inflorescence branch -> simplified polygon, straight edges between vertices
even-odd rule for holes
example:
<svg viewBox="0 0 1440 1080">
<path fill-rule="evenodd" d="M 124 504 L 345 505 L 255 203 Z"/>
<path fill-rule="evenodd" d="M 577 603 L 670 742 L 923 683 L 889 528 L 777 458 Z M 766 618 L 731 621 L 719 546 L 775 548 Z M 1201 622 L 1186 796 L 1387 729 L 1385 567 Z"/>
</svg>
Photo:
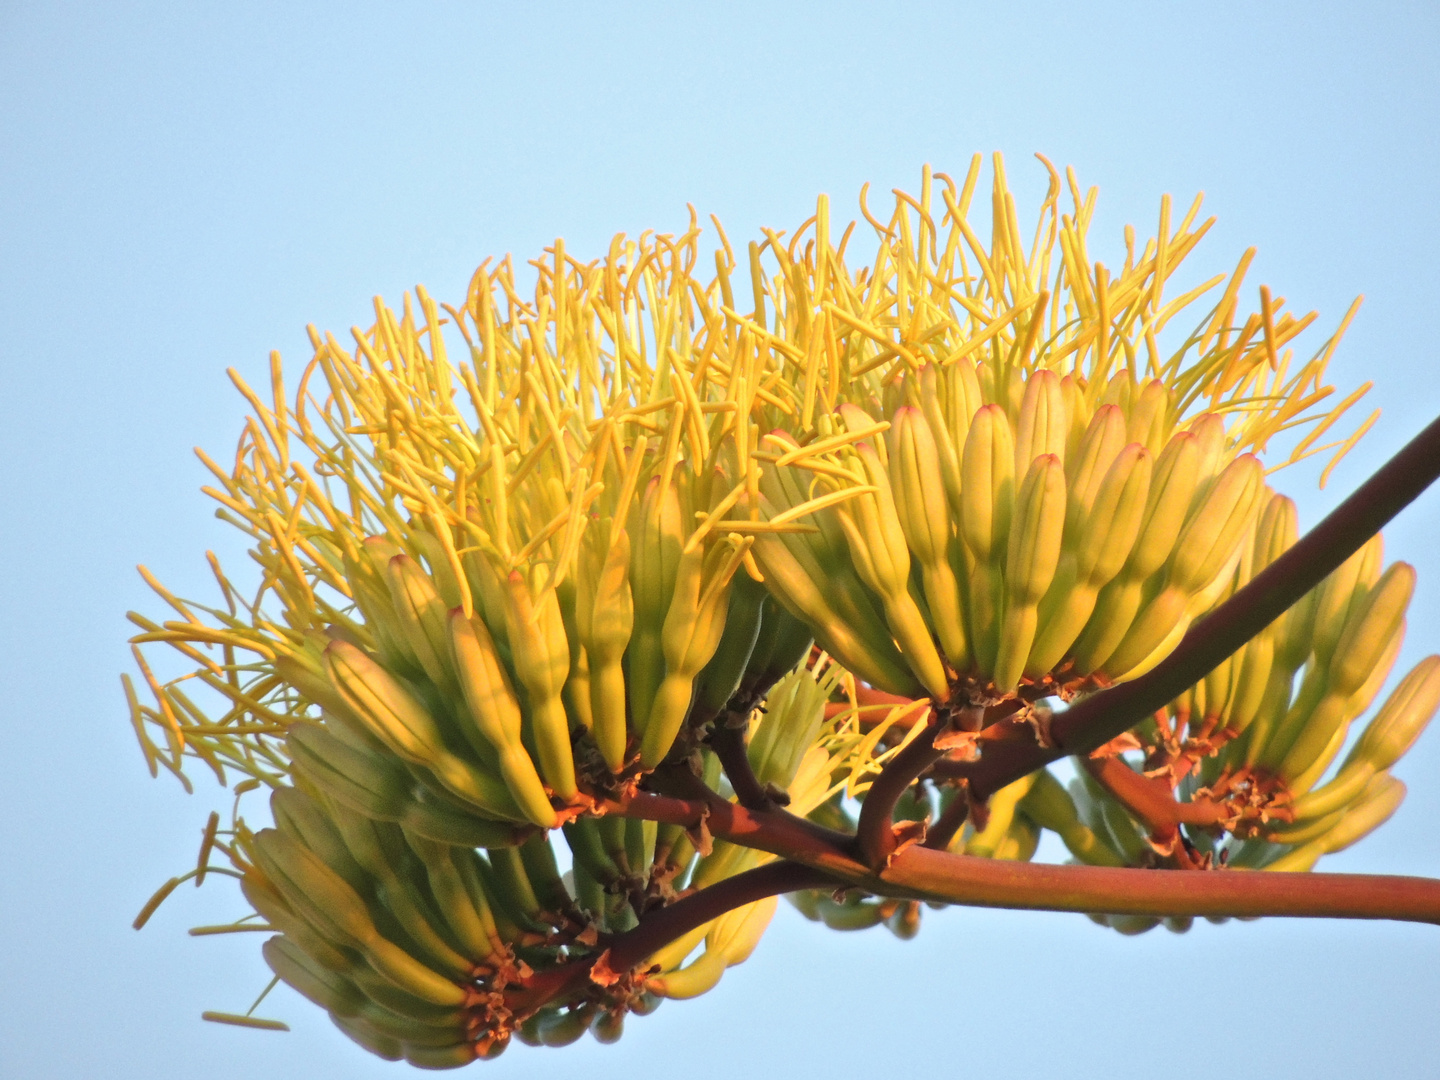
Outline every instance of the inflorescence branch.
<svg viewBox="0 0 1440 1080">
<path fill-rule="evenodd" d="M 743 730 L 726 723 L 723 717 L 716 721 L 710 743 L 740 804 L 750 810 L 764 810 L 772 804 L 771 797 L 754 773 L 746 749 Z"/>
<path fill-rule="evenodd" d="M 940 761 L 934 721 L 886 764 L 867 795 L 855 837 L 823 828 L 771 805 L 735 805 L 679 770 L 666 779 L 683 797 L 640 792 L 612 808 L 614 813 L 703 829 L 719 839 L 777 854 L 784 859 L 698 892 L 673 906 L 648 914 L 632 934 L 652 951 L 698 924 L 685 921 L 692 910 L 708 912 L 700 922 L 759 897 L 750 891 L 803 878 L 811 884 L 790 885 L 777 891 L 831 884 L 860 888 L 879 895 L 982 906 L 1157 916 L 1275 916 L 1391 919 L 1440 923 L 1440 880 L 1402 876 L 1337 874 L 1196 873 L 1071 865 L 1064 866 L 975 858 L 915 844 L 896 851 L 892 817 L 897 799 L 927 769 L 965 780 L 980 798 L 1066 755 L 1088 753 L 1117 736 L 1202 678 L 1313 588 L 1440 476 L 1440 423 L 1436 419 L 1280 558 L 1189 632 L 1171 655 L 1145 676 L 1098 693 L 1053 719 L 1049 746 L 1013 740 L 988 741 L 983 758 L 970 764 Z M 1216 809 L 1203 804 L 1169 809 L 1101 762 L 1098 778 L 1146 823 L 1159 827 L 1202 821 Z M 965 817 L 958 809 L 936 827 L 953 836 Z"/>
<path fill-rule="evenodd" d="M 977 155 L 962 186 L 926 168 L 920 199 L 900 193 L 874 262 L 853 272 L 830 241 L 829 200 L 787 240 L 749 246 L 754 309 L 735 297 L 728 241 L 709 283 L 695 277 L 700 231 L 616 239 L 603 262 L 579 263 L 558 240 L 538 269 L 534 305 L 517 293 L 511 262 L 477 271 L 462 307 L 440 310 L 422 289 L 345 347 L 311 328 L 315 357 L 289 405 L 278 353 L 271 356 L 272 405 L 233 376 L 254 410 L 231 470 L 204 456 L 224 519 L 248 534 L 266 582 L 249 602 L 209 557 L 228 611 L 178 598 L 141 570 L 179 620 L 131 615 L 142 684 L 123 676 L 131 719 L 152 774 L 200 760 L 237 793 L 269 787 L 274 828 L 207 825 L 194 877 L 223 852 L 272 938 L 266 962 L 375 1054 L 436 1068 L 496 1055 L 511 1038 L 560 1046 L 590 1029 L 606 1041 L 660 997 L 694 997 L 755 948 L 781 893 L 836 930 L 884 923 L 902 938 L 918 929 L 919 901 L 1144 917 L 1283 915 L 1440 921 L 1440 879 L 1296 873 L 1383 822 L 1405 795 L 1390 769 L 1440 708 L 1440 654 L 1424 658 L 1391 692 L 1332 779 L 1317 787 L 1399 652 L 1415 568 L 1384 561 L 1378 530 L 1440 475 L 1438 419 L 1297 543 L 1296 504 L 1266 483 L 1273 470 L 1337 447 L 1326 474 L 1376 419 L 1327 447 L 1315 445 L 1367 388 L 1327 408 L 1326 366 L 1351 314 L 1311 360 L 1294 366 L 1289 344 L 1316 316 L 1286 313 L 1262 286 L 1260 311 L 1242 316 L 1238 296 L 1252 251 L 1180 352 L 1162 361 L 1155 335 L 1220 279 L 1165 303 L 1165 281 L 1208 229 L 1197 200 L 1174 229 L 1165 197 L 1159 232 L 1113 272 L 1082 258 L 1093 201 L 1041 159 L 1052 181 L 1027 253 L 997 156 L 988 251 L 965 222 L 983 163 Z M 450 1013 L 443 1024 L 392 1011 L 371 973 Z M 1083 865 L 1031 865 L 1042 829 L 1058 833 Z M 164 642 L 196 667 L 173 679 L 142 648 Z M 1044 766 L 1067 755 L 1083 759 L 1070 796 Z M 1295 439 L 1285 462 L 1259 460 L 1280 431 Z M 469 365 L 447 360 L 444 333 L 469 345 Z M 574 856 L 568 881 L 553 857 L 557 840 Z M 1118 755 L 1144 743 L 1146 773 Z M 139 926 L 182 878 L 174 878 L 145 906 Z"/>
</svg>

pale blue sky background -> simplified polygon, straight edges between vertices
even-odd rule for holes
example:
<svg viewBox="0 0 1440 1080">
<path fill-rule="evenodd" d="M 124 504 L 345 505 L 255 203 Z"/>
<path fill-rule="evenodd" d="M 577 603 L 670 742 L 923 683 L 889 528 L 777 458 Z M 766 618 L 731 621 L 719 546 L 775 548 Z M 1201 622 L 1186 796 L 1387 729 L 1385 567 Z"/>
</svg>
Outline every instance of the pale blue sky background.
<svg viewBox="0 0 1440 1080">
<path fill-rule="evenodd" d="M 1102 188 L 1093 255 L 1115 265 L 1125 221 L 1151 231 L 1162 191 L 1184 204 L 1200 188 L 1221 221 L 1192 260 L 1207 272 L 1229 269 L 1247 244 L 1260 246 L 1253 276 L 1332 327 L 1356 292 L 1369 297 L 1333 368 L 1343 385 L 1374 377 L 1383 422 L 1320 494 L 1311 471 L 1284 480 L 1312 522 L 1440 409 L 1435 335 L 1440 18 L 1430 4 L 918 4 L 87 4 L 4 0 L 0 17 L 0 752 L 0 1074 L 9 1077 L 367 1077 L 404 1073 L 358 1051 L 295 994 L 277 990 L 263 1010 L 293 1024 L 288 1036 L 201 1024 L 202 1008 L 243 1010 L 266 978 L 255 939 L 188 939 L 184 929 L 242 910 L 228 883 L 180 891 L 140 935 L 128 923 L 156 884 L 189 864 L 215 791 L 149 780 L 123 714 L 117 672 L 127 665 L 125 609 L 157 609 L 132 568 L 143 560 L 183 595 L 205 592 L 204 548 L 240 563 L 241 547 L 210 515 L 192 445 L 226 456 L 244 409 L 222 372 L 231 364 L 258 380 L 271 347 L 301 363 L 306 321 L 341 332 L 417 282 L 452 300 L 485 255 L 532 256 L 559 234 L 575 254 L 598 255 L 613 231 L 681 227 L 687 200 L 719 215 L 737 240 L 803 220 L 820 190 L 848 215 L 862 181 L 880 191 L 917 182 L 921 163 L 961 173 L 972 151 L 1004 150 L 1024 203 L 1041 189 L 1036 150 Z M 930 912 L 918 941 L 823 932 L 784 908 L 759 952 L 709 996 L 633 1021 L 620 1045 L 513 1051 L 473 1075 L 510 1077 L 682 1070 L 686 1076 L 908 1074 L 1209 1077 L 1225 1069 L 1278 1077 L 1433 1076 L 1433 1021 L 1440 998 L 1440 928 L 1267 921 L 1125 940 L 1076 916 Z M 1412 796 L 1387 829 L 1327 868 L 1440 874 L 1440 737 L 1432 733 L 1400 768 Z M 1388 552 L 1421 568 L 1405 663 L 1440 645 L 1440 498 L 1428 495 L 1389 530 Z"/>
</svg>

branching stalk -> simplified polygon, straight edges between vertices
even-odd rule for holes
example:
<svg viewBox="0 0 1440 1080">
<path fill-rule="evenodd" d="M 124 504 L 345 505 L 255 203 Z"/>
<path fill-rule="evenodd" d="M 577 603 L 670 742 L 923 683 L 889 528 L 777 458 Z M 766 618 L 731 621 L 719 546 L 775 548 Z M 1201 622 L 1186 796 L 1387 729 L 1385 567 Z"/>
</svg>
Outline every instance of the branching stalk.
<svg viewBox="0 0 1440 1080">
<path fill-rule="evenodd" d="M 658 949 L 697 927 L 731 910 L 768 897 L 799 890 L 839 884 L 832 876 L 818 869 L 786 860 L 779 860 L 742 872 L 671 904 L 648 913 L 635 928 L 617 937 L 610 947 L 609 965 L 618 972 L 637 964 Z"/>
<path fill-rule="evenodd" d="M 900 798 L 911 784 L 943 755 L 943 751 L 935 748 L 934 742 L 938 729 L 933 719 L 929 726 L 896 754 L 883 768 L 866 795 L 858 822 L 855 842 L 861 857 L 867 865 L 876 868 L 883 867 L 896 849 L 896 839 L 893 828 L 893 812 Z"/>
<path fill-rule="evenodd" d="M 765 898 L 793 891 L 836 884 L 835 879 L 823 871 L 784 859 L 744 871 L 673 903 L 646 913 L 635 928 L 617 936 L 606 951 L 538 974 L 506 990 L 506 1005 L 523 1017 L 552 1001 L 565 997 L 583 985 L 602 958 L 610 971 L 620 975 L 637 966 L 647 957 L 692 930 L 732 910 Z"/>
<path fill-rule="evenodd" d="M 954 798 L 927 832 L 925 845 L 933 849 L 946 850 L 955 836 L 963 827 L 969 816 L 970 806 L 968 784 L 961 780 Z"/>
<path fill-rule="evenodd" d="M 765 810 L 773 802 L 754 774 L 747 751 L 742 729 L 730 726 L 721 718 L 716 723 L 710 743 L 741 805 L 752 810 Z"/>
<path fill-rule="evenodd" d="M 1223 804 L 1207 799 L 1180 802 L 1174 799 L 1169 786 L 1164 780 L 1141 775 L 1117 757 L 1083 758 L 1083 766 L 1130 813 L 1146 825 L 1153 834 L 1171 836 L 1179 825 L 1212 826 L 1223 820 L 1227 811 Z"/>
</svg>

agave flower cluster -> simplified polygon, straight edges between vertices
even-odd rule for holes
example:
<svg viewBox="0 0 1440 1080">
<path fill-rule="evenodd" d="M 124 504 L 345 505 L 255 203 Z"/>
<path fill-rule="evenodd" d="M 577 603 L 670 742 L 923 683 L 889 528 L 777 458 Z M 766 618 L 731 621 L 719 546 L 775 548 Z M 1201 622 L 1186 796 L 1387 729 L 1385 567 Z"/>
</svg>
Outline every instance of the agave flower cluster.
<svg viewBox="0 0 1440 1080">
<path fill-rule="evenodd" d="M 254 410 L 229 468 L 207 458 L 220 517 L 249 536 L 261 584 L 248 594 L 211 559 L 222 603 L 182 601 L 146 574 L 176 618 L 131 617 L 146 701 L 125 678 L 134 726 L 152 772 L 198 758 L 238 793 L 268 788 L 273 827 L 210 818 L 195 877 L 223 854 L 257 917 L 277 933 L 263 948 L 274 971 L 372 1052 L 426 1066 L 457 1065 L 526 1042 L 618 1037 L 625 1014 L 704 992 L 754 948 L 775 907 L 772 896 L 702 922 L 620 971 L 606 952 L 654 913 L 773 859 L 770 853 L 625 811 L 639 796 L 702 784 L 725 800 L 743 786 L 827 828 L 846 829 L 882 767 L 922 731 L 939 728 L 948 757 L 906 791 L 898 815 L 935 824 L 964 794 L 945 767 L 975 757 L 978 734 L 1000 722 L 1044 729 L 1053 708 L 1154 667 L 1195 623 L 1296 542 L 1295 504 L 1267 486 L 1274 469 L 1326 451 L 1336 461 L 1375 419 L 1325 443 L 1364 387 L 1332 406 L 1324 375 L 1339 331 L 1302 364 L 1289 345 L 1309 324 L 1261 288 L 1259 311 L 1239 314 L 1247 264 L 1167 301 L 1166 284 L 1209 227 L 1195 203 L 1173 227 L 1167 198 L 1156 235 L 1109 271 L 1086 248 L 1096 198 L 1054 172 L 1028 249 L 997 157 L 987 245 L 970 225 L 980 159 L 961 183 L 925 172 L 918 198 L 900 193 L 888 223 L 862 209 L 879 247 L 861 270 L 845 262 L 856 225 L 833 238 L 826 199 L 791 236 L 767 232 L 742 265 L 721 231 L 711 273 L 702 271 L 701 232 L 615 240 L 605 258 L 582 264 L 558 242 L 530 267 L 535 289 L 523 295 L 511 263 L 480 267 L 462 304 L 440 308 L 422 289 L 344 344 L 311 329 L 314 354 L 291 397 L 274 356 L 268 398 L 234 378 Z M 1383 822 L 1404 794 L 1389 772 L 1440 704 L 1440 658 L 1428 657 L 1400 683 L 1331 777 L 1351 725 L 1377 697 L 1399 650 L 1414 574 L 1404 563 L 1384 567 L 1379 538 L 1171 707 L 1083 762 L 1069 790 L 1044 769 L 998 792 L 949 843 L 954 852 L 1028 861 L 1046 829 L 1092 865 L 1304 869 Z M 819 891 L 795 894 L 802 911 L 837 928 L 919 929 L 916 902 Z M 151 666 L 143 647 L 165 642 L 189 663 L 176 678 Z M 1221 289 L 1183 340 L 1170 326 Z M 718 740 L 737 737 L 744 764 L 723 770 Z"/>
</svg>

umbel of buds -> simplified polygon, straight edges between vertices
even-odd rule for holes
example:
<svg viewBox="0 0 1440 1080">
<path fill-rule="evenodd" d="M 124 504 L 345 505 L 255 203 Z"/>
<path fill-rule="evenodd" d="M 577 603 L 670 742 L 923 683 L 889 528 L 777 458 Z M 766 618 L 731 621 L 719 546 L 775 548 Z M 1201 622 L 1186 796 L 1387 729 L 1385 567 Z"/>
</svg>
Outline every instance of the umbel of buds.
<svg viewBox="0 0 1440 1080">
<path fill-rule="evenodd" d="M 1128 227 L 1117 270 L 1091 260 L 1087 235 L 1096 196 L 1054 172 L 1028 249 L 997 156 L 987 245 L 971 226 L 981 158 L 960 183 L 925 170 L 918 198 L 900 193 L 887 223 L 860 207 L 879 244 L 867 265 L 851 269 L 856 224 L 833 236 L 827 200 L 791 235 L 768 232 L 739 259 L 719 225 L 711 275 L 696 219 L 681 236 L 616 237 L 604 259 L 581 263 L 558 241 L 533 265 L 534 293 L 523 292 L 509 260 L 480 268 L 458 306 L 438 306 L 422 288 L 344 344 L 311 328 L 314 355 L 289 394 L 276 355 L 266 396 L 231 374 L 252 408 L 231 466 L 206 457 L 218 517 L 248 535 L 259 584 L 232 582 L 211 554 L 218 600 L 181 600 L 141 569 L 173 617 L 132 616 L 139 680 L 122 680 L 150 772 L 201 762 L 237 795 L 229 823 L 210 815 L 195 869 L 166 883 L 139 915 L 138 928 L 182 880 L 234 876 L 251 913 L 200 933 L 271 930 L 262 952 L 274 972 L 372 1053 L 435 1069 L 495 1056 L 510 1045 L 618 1039 L 626 1015 L 704 993 L 757 946 L 781 894 L 831 928 L 919 932 L 921 901 L 1072 910 L 1129 934 L 1202 916 L 1320 915 L 1440 921 L 1440 883 L 1294 873 L 1357 841 L 1394 813 L 1405 787 L 1390 774 L 1440 706 L 1440 656 L 1425 657 L 1381 700 L 1402 642 L 1415 571 L 1384 559 L 1378 528 L 1440 473 L 1440 429 L 1428 431 L 1304 539 L 1293 502 L 1269 486 L 1276 470 L 1320 453 L 1338 461 L 1376 418 L 1333 434 L 1367 386 L 1332 402 L 1325 369 L 1346 323 L 1301 362 L 1290 345 L 1310 324 L 1261 287 L 1255 312 L 1240 302 L 1248 262 L 1172 300 L 1165 284 L 1211 225 L 1162 201 L 1157 235 L 1140 245 Z M 1047 829 L 1074 855 L 1065 867 L 1030 863 Z M 268 1029 L 252 1009 L 206 1018 Z M 1068 788 L 1046 765 L 1072 757 Z"/>
</svg>

